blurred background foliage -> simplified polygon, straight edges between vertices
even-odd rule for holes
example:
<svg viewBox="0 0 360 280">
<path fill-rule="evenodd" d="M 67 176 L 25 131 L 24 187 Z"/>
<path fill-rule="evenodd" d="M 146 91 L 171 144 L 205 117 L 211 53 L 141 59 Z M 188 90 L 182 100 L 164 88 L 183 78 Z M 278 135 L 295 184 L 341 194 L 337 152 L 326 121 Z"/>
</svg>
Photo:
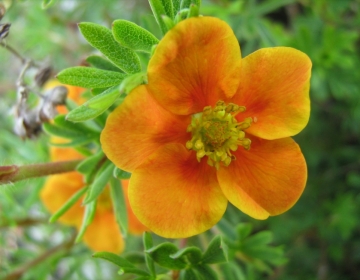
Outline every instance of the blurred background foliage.
<svg viewBox="0 0 360 280">
<path fill-rule="evenodd" d="M 274 269 L 272 273 L 247 272 L 247 279 L 296 280 L 310 279 L 328 280 L 359 279 L 360 255 L 360 40 L 360 0 L 203 0 L 201 14 L 222 18 L 231 25 L 239 41 L 244 56 L 262 47 L 287 46 L 296 48 L 306 53 L 313 62 L 311 85 L 312 114 L 309 124 L 301 134 L 295 137 L 300 145 L 307 160 L 309 177 L 304 194 L 293 208 L 285 214 L 262 221 L 252 220 L 230 206 L 224 218 L 233 225 L 243 221 L 252 224 L 255 232 L 266 229 L 273 233 L 273 245 L 283 245 L 288 261 Z M 73 230 L 57 224 L 47 225 L 48 215 L 37 198 L 44 179 L 16 183 L 0 190 L 0 274 L 23 268 L 23 279 L 115 279 L 116 269 L 103 262 L 89 258 L 91 252 L 83 245 L 79 244 L 69 250 L 63 242 L 73 237 Z M 51 64 L 57 71 L 67 67 L 78 65 L 95 50 L 84 41 L 77 28 L 77 23 L 88 21 L 111 27 L 112 21 L 119 18 L 131 20 L 148 29 L 160 38 L 160 33 L 146 1 L 104 0 L 58 0 L 46 10 L 41 9 L 41 1 L 27 0 L 5 0 L 1 1 L 9 9 L 0 23 L 11 23 L 10 33 L 5 42 L 14 47 L 24 56 L 38 62 Z M 0 164 L 22 164 L 48 161 L 48 138 L 45 134 L 33 141 L 19 139 L 12 131 L 11 107 L 15 104 L 16 93 L 15 86 L 21 65 L 15 57 L 4 49 L 0 47 Z M 45 254 L 44 260 L 36 266 L 23 267 L 41 254 Z M 139 240 L 129 238 L 128 250 L 141 248 Z M 47 249 L 60 245 L 55 254 L 46 255 Z"/>
</svg>

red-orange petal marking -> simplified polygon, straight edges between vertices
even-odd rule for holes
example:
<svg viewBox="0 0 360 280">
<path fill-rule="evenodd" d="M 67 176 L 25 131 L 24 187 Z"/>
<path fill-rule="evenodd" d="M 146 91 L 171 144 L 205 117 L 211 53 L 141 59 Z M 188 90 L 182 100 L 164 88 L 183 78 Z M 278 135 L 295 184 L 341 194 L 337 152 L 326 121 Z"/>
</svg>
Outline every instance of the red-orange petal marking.
<svg viewBox="0 0 360 280">
<path fill-rule="evenodd" d="M 237 40 L 232 30 L 225 22 L 215 18 L 207 17 L 197 17 L 185 20 L 178 24 L 167 33 L 158 45 L 154 54 L 149 63 L 148 70 L 148 81 L 151 92 L 159 103 L 168 110 L 176 114 L 186 115 L 201 112 L 205 106 L 211 105 L 215 105 L 217 101 L 232 97 L 235 93 L 240 81 L 239 77 L 241 62 L 240 48 Z"/>
<path fill-rule="evenodd" d="M 134 234 L 140 234 L 147 230 L 148 230 L 148 228 L 142 224 L 134 214 L 129 202 L 128 195 L 128 190 L 129 180 L 122 180 L 121 182 L 123 187 L 123 191 L 124 193 L 126 206 L 127 210 L 128 220 L 128 229 L 129 233 Z"/>
<path fill-rule="evenodd" d="M 300 132 L 308 123 L 310 112 L 309 86 L 311 71 L 311 62 L 307 55 L 295 49 L 286 47 L 278 47 L 261 49 L 251 54 L 243 59 L 240 77 L 241 81 L 237 94 L 233 98 L 232 102 L 246 107 L 246 112 L 239 115 L 242 119 L 245 113 L 247 117 L 252 117 L 255 122 L 246 132 L 252 134 L 261 138 L 270 140 L 292 136 Z"/>
<path fill-rule="evenodd" d="M 87 228 L 83 238 L 84 243 L 86 243 L 88 247 L 94 251 L 103 251 L 112 252 L 117 254 L 121 253 L 124 249 L 125 245 L 120 231 L 115 219 L 115 217 L 112 211 L 108 211 L 103 213 L 96 212 L 94 219 L 91 224 Z"/>
<path fill-rule="evenodd" d="M 269 141 L 254 137 L 253 136 L 250 151 L 240 149 L 234 153 L 237 159 L 224 169 L 222 166 L 218 172 L 218 179 L 223 192 L 230 202 L 242 211 L 252 217 L 258 219 L 265 219 L 270 215 L 277 215 L 282 213 L 292 207 L 299 198 L 303 191 L 306 183 L 307 175 L 306 163 L 298 145 L 290 138 Z"/>
<path fill-rule="evenodd" d="M 195 154 L 187 150 L 183 145 L 177 144 L 170 144 L 160 148 L 155 152 L 133 172 L 129 187 L 129 197 L 130 203 L 135 214 L 143 224 L 147 226 L 150 230 L 161 236 L 169 238 L 183 238 L 195 235 L 208 230 L 220 220 L 226 209 L 227 201 L 218 184 L 216 177 L 216 169 L 208 165 L 205 160 L 197 162 Z"/>
<path fill-rule="evenodd" d="M 164 144 L 174 142 L 185 143 L 189 138 L 189 133 L 186 132 L 187 127 L 190 123 L 190 117 L 184 116 L 177 116 L 163 109 L 151 96 L 148 92 L 145 86 L 139 86 L 129 94 L 121 105 L 114 110 L 109 116 L 104 129 L 101 134 L 101 139 L 102 149 L 110 160 L 118 167 L 131 172 L 147 158 L 147 157 Z"/>
</svg>

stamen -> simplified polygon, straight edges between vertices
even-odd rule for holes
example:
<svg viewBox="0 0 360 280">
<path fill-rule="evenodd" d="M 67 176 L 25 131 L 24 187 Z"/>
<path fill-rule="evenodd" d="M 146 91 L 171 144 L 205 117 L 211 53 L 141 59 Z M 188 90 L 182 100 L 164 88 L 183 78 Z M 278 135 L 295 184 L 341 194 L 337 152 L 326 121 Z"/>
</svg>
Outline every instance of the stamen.
<svg viewBox="0 0 360 280">
<path fill-rule="evenodd" d="M 208 157 L 207 162 L 209 165 L 219 169 L 220 163 L 224 166 L 229 166 L 231 162 L 237 158 L 230 153 L 237 150 L 239 145 L 245 149 L 250 150 L 251 140 L 245 137 L 246 136 L 244 131 L 252 125 L 252 118 L 245 118 L 242 122 L 238 122 L 235 117 L 239 113 L 245 112 L 246 107 L 231 103 L 227 104 L 221 100 L 217 102 L 215 107 L 208 106 L 204 107 L 203 112 L 193 116 L 191 124 L 187 128 L 187 132 L 192 132 L 192 139 L 186 143 L 186 148 L 190 150 L 195 150 L 198 162 L 205 156 Z"/>
</svg>

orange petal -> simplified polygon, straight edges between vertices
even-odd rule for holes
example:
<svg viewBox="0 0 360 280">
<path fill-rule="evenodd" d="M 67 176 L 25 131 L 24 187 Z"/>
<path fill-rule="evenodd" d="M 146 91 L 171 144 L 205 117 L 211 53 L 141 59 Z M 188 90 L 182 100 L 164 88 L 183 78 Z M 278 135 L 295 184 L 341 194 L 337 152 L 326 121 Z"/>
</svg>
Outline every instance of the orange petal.
<svg viewBox="0 0 360 280">
<path fill-rule="evenodd" d="M 149 88 L 156 99 L 163 107 L 176 114 L 186 115 L 201 112 L 205 106 L 211 105 L 215 105 L 218 100 L 232 97 L 235 93 L 240 81 L 239 76 L 241 61 L 240 47 L 236 38 L 232 30 L 225 22 L 215 18 L 207 17 L 195 17 L 183 21 L 170 30 L 159 43 L 154 54 L 149 63 L 148 70 L 148 76 Z"/>
<path fill-rule="evenodd" d="M 191 138 L 190 134 L 186 132 L 187 127 L 190 123 L 190 117 L 174 115 L 162 108 L 149 94 L 145 86 L 139 86 L 129 94 L 121 105 L 112 112 L 108 118 L 104 129 L 101 134 L 101 139 L 102 149 L 110 160 L 118 167 L 131 172 L 159 147 L 170 142 L 175 142 L 184 143 Z"/>
<path fill-rule="evenodd" d="M 307 175 L 306 163 L 298 145 L 290 138 L 286 138 L 270 141 L 252 137 L 251 149 L 247 151 L 241 148 L 235 153 L 237 160 L 233 161 L 228 167 L 221 167 L 218 173 L 218 179 L 221 187 L 225 195 L 229 200 L 233 204 L 245 213 L 257 219 L 264 219 L 271 215 L 277 215 L 282 213 L 292 207 L 299 198 L 303 191 L 306 183 Z"/>
<path fill-rule="evenodd" d="M 66 174 L 54 175 L 48 178 L 43 188 L 40 193 L 40 197 L 43 203 L 50 213 L 54 213 L 62 207 L 64 203 L 68 201 L 74 194 L 84 186 L 83 176 L 77 172 L 64 173 Z M 83 208 L 81 204 L 83 199 L 79 199 L 61 218 L 60 216 L 59 221 L 65 224 L 70 225 L 79 225 L 81 224 L 84 211 L 84 206 Z"/>
<path fill-rule="evenodd" d="M 208 165 L 205 160 L 197 162 L 195 154 L 187 150 L 183 145 L 177 144 L 169 144 L 160 148 L 150 156 L 134 171 L 130 180 L 129 191 L 129 200 L 135 214 L 143 224 L 147 226 L 150 230 L 161 236 L 169 238 L 182 238 L 192 236 L 203 232 L 207 230 L 217 223 L 221 218 L 226 209 L 227 201 L 218 184 L 216 176 L 216 170 Z"/>
<path fill-rule="evenodd" d="M 286 47 L 278 47 L 261 49 L 242 59 L 241 82 L 238 91 L 232 102 L 241 105 L 246 106 L 246 113 L 238 115 L 240 119 L 244 115 L 251 117 L 256 121 L 246 132 L 267 140 L 277 139 L 291 136 L 297 134 L 305 127 L 308 122 L 310 113 L 309 84 L 311 72 L 311 62 L 307 55 L 295 49 Z"/>
<path fill-rule="evenodd" d="M 128 229 L 129 233 L 134 234 L 140 234 L 148 230 L 148 228 L 142 224 L 134 214 L 129 202 L 128 195 L 128 190 L 129 180 L 122 180 L 122 185 L 125 198 L 126 205 L 128 217 Z"/>
<path fill-rule="evenodd" d="M 124 250 L 124 241 L 118 226 L 116 222 L 115 217 L 111 209 L 110 211 L 100 213 L 96 212 L 94 219 L 88 227 L 85 232 L 83 239 L 84 243 L 91 249 L 94 251 L 104 251 L 111 252 L 119 254 Z"/>
</svg>

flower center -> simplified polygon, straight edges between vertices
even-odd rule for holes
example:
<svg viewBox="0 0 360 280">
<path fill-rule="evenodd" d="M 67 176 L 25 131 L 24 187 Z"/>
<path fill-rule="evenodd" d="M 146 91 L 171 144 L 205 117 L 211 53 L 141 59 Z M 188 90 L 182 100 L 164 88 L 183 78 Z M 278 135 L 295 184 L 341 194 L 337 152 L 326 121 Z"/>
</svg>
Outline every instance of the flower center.
<svg viewBox="0 0 360 280">
<path fill-rule="evenodd" d="M 204 107 L 203 112 L 193 115 L 191 123 L 186 130 L 192 133 L 192 139 L 186 143 L 186 147 L 190 150 L 195 150 L 198 162 L 205 156 L 209 156 L 207 162 L 210 166 L 214 166 L 218 169 L 221 163 L 225 166 L 229 166 L 232 160 L 236 159 L 234 155 L 231 154 L 231 151 L 236 151 L 240 145 L 246 150 L 250 150 L 251 139 L 245 138 L 245 134 L 244 130 L 251 126 L 252 118 L 245 118 L 243 122 L 238 122 L 235 117 L 239 113 L 245 112 L 246 108 L 232 103 L 226 105 L 224 101 L 218 101 L 215 107 L 208 106 Z"/>
</svg>

